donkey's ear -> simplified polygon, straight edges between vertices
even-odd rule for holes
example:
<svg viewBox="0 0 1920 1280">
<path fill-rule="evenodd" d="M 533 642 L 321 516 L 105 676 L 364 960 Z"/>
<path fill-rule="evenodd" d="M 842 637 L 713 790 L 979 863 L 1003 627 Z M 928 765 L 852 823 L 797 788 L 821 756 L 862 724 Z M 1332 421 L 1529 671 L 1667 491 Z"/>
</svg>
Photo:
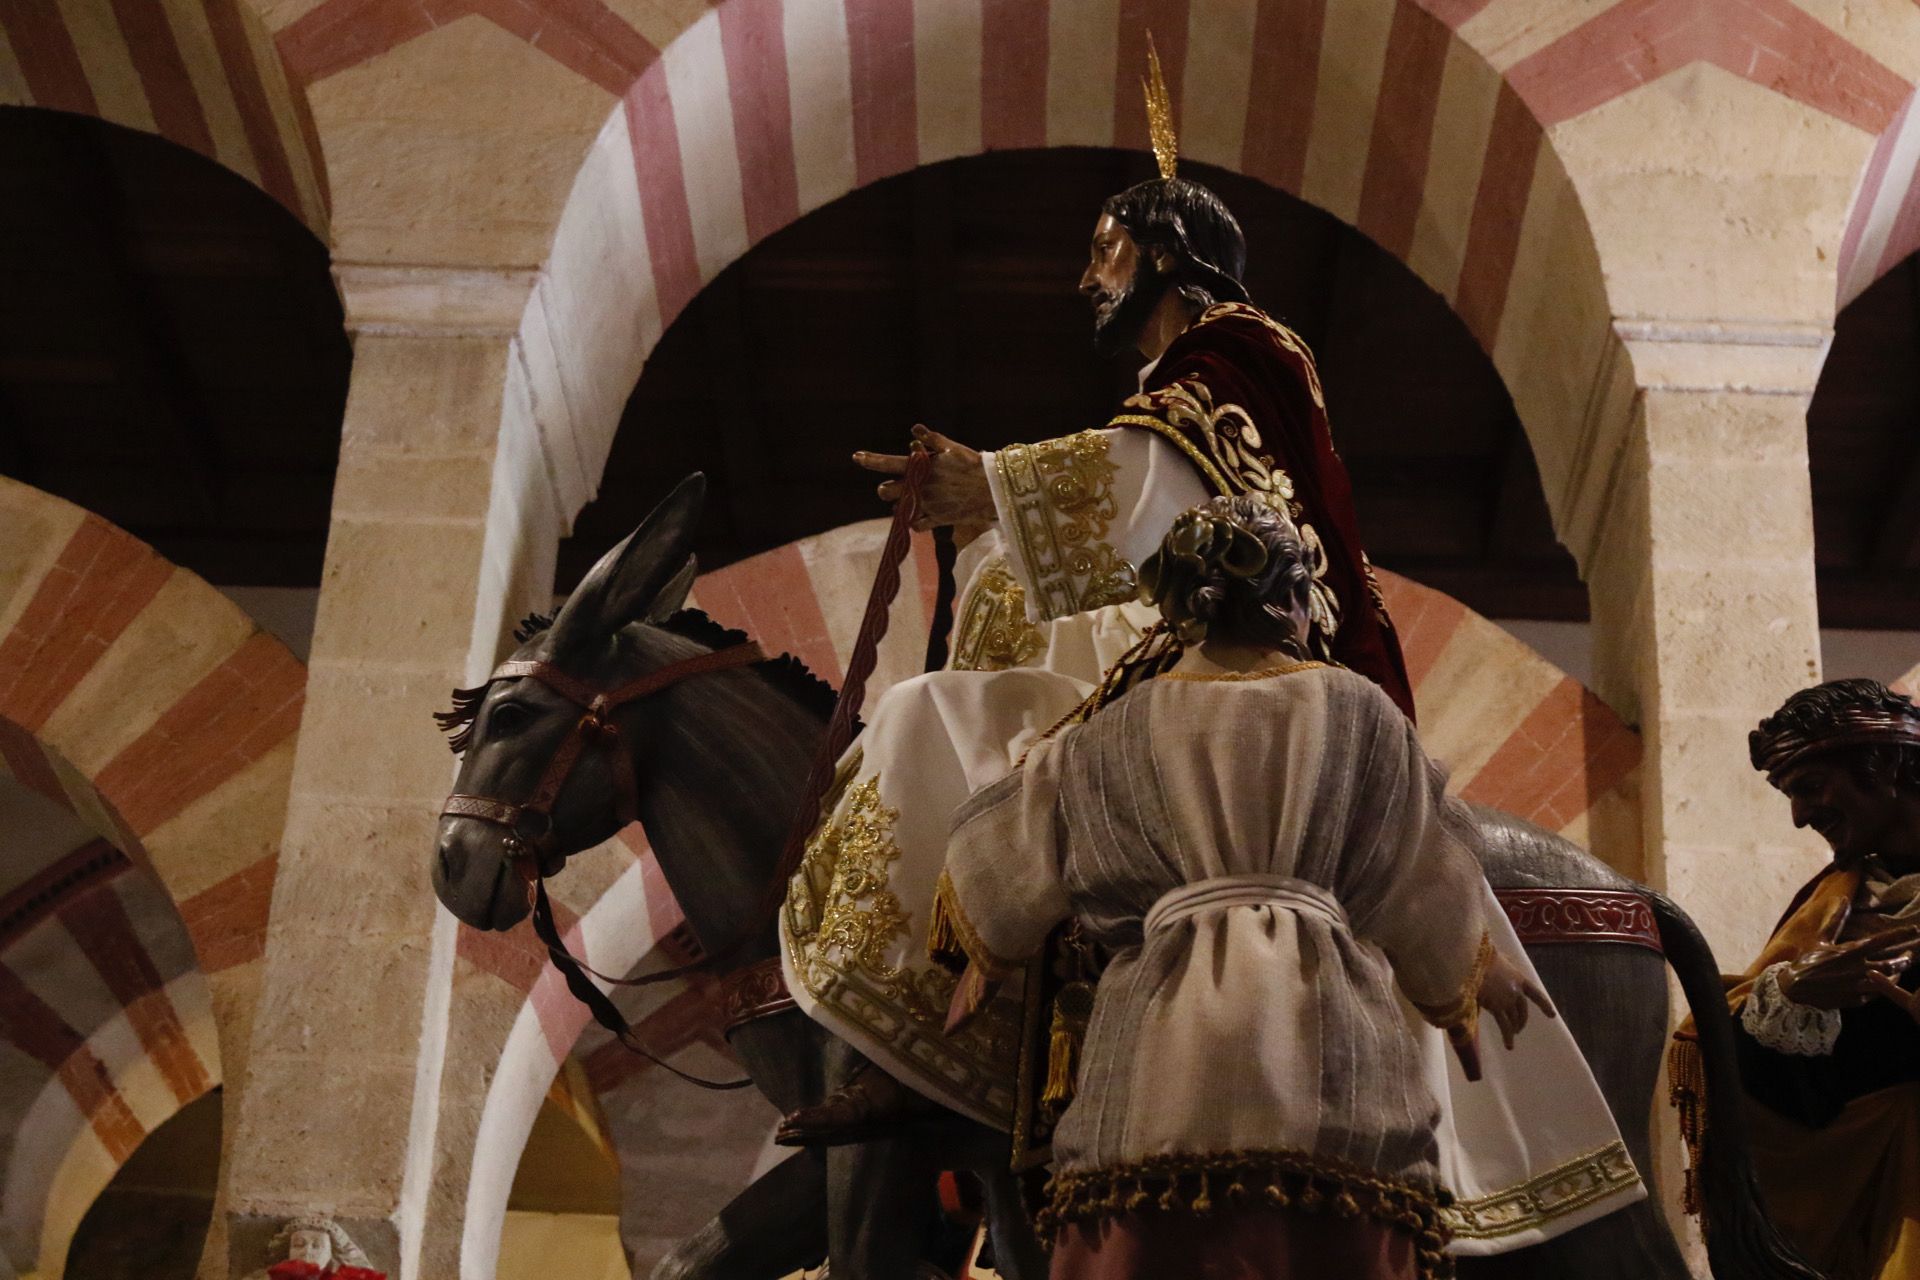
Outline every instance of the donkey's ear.
<svg viewBox="0 0 1920 1280">
<path fill-rule="evenodd" d="M 651 617 L 658 602 L 674 595 L 683 600 L 690 584 L 690 545 L 704 505 L 706 485 L 704 474 L 696 472 L 687 477 L 648 515 L 636 531 L 600 559 L 586 575 L 561 610 L 553 626 L 552 650 L 555 654 L 602 642 L 623 625 Z"/>
<path fill-rule="evenodd" d="M 648 609 L 645 618 L 647 622 L 657 623 L 665 621 L 684 607 L 698 574 L 697 556 L 689 555 L 684 565 L 660 591 Z"/>
</svg>

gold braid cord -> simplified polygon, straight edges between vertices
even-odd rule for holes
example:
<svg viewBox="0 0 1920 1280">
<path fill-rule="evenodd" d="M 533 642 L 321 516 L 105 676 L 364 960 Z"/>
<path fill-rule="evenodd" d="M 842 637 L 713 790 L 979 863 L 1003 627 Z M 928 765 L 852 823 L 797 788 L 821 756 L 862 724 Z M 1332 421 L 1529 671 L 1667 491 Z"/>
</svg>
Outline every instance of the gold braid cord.
<svg viewBox="0 0 1920 1280">
<path fill-rule="evenodd" d="M 1051 1239 L 1067 1224 L 1153 1210 L 1207 1214 L 1224 1203 L 1227 1208 L 1263 1205 L 1304 1214 L 1328 1214 L 1347 1219 L 1365 1218 L 1406 1231 L 1413 1237 L 1421 1280 L 1454 1276 L 1452 1258 L 1444 1251 L 1450 1235 L 1440 1212 L 1453 1198 L 1443 1190 L 1428 1190 L 1382 1177 L 1362 1167 L 1290 1150 L 1249 1150 L 1211 1154 L 1161 1154 L 1104 1168 L 1055 1175 L 1048 1186 L 1048 1203 L 1035 1218 L 1043 1239 Z"/>
<path fill-rule="evenodd" d="M 1177 138 L 1174 127 L 1170 97 L 1150 30 L 1147 35 L 1149 75 L 1141 79 L 1151 143 L 1160 177 L 1169 180 L 1176 176 L 1178 160 Z"/>
<path fill-rule="evenodd" d="M 1479 1009 L 1478 995 L 1480 986 L 1494 958 L 1495 950 L 1489 934 L 1483 933 L 1476 951 L 1475 958 L 1456 998 L 1445 1005 L 1432 1006 L 1415 1003 L 1415 1007 L 1428 1023 L 1444 1031 L 1458 1025 L 1469 1024 L 1477 1020 Z"/>
</svg>

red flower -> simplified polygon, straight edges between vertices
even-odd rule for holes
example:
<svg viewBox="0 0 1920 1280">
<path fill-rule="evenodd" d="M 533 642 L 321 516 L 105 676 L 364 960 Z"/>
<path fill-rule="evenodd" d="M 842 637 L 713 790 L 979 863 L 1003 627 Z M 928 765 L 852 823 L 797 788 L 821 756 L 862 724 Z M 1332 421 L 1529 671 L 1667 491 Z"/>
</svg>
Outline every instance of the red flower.
<svg viewBox="0 0 1920 1280">
<path fill-rule="evenodd" d="M 347 1265 L 342 1265 L 328 1280 L 387 1280 L 386 1274 L 377 1270 Z"/>
<path fill-rule="evenodd" d="M 304 1260 L 287 1260 L 269 1266 L 267 1274 L 273 1280 L 314 1280 L 326 1275 L 318 1265 Z"/>
</svg>

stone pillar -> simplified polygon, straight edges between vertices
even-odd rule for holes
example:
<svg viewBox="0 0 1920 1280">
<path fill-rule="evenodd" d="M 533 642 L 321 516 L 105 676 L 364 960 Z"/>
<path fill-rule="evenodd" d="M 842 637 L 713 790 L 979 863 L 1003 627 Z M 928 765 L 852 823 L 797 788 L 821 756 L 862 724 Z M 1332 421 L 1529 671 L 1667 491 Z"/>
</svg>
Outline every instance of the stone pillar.
<svg viewBox="0 0 1920 1280">
<path fill-rule="evenodd" d="M 1612 458 L 1589 467 L 1592 500 L 1601 514 L 1583 560 L 1592 598 L 1597 692 L 1644 732 L 1646 751 L 1642 782 L 1648 879 L 1686 907 L 1711 942 L 1723 970 L 1738 970 L 1752 959 L 1789 895 L 1825 860 L 1824 845 L 1792 827 L 1785 804 L 1748 765 L 1746 734 L 1789 693 L 1821 678 L 1805 415 L 1830 333 L 1819 327 L 1616 322 L 1631 413 L 1624 440 Z M 1658 1175 L 1676 1225 L 1681 1156 L 1673 1119 L 1662 1096 L 1655 1099 L 1655 1133 L 1661 1137 Z M 1675 1022 L 1685 1012 L 1675 991 Z"/>
<path fill-rule="evenodd" d="M 491 667 L 517 598 L 549 598 L 556 520 L 528 497 L 545 489 L 522 415 L 506 414 L 509 355 L 533 273 L 346 266 L 337 271 L 356 345 L 309 676 L 247 1073 L 228 1080 L 230 1122 L 238 1127 L 227 1175 L 230 1274 L 242 1277 L 265 1264 L 264 1240 L 288 1215 L 330 1212 L 395 1280 L 454 1276 L 456 1259 L 422 1256 L 435 1180 L 465 1172 L 434 1168 L 456 925 L 433 899 L 428 872 L 437 815 L 453 766 L 431 719 L 454 685 L 475 683 Z M 547 558 L 526 554 L 529 529 Z"/>
</svg>

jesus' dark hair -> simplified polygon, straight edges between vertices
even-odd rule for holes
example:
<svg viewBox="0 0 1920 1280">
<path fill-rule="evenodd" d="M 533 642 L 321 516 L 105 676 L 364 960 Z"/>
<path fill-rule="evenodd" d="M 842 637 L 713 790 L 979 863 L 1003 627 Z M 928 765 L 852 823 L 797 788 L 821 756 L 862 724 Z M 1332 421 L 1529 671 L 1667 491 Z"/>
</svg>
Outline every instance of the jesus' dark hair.
<svg viewBox="0 0 1920 1280">
<path fill-rule="evenodd" d="M 1892 786 L 1920 796 L 1920 741 L 1910 745 L 1888 742 L 1840 745 L 1840 741 L 1856 735 L 1862 722 L 1889 723 L 1910 722 L 1920 737 L 1920 709 L 1907 697 L 1872 679 L 1833 680 L 1792 694 L 1774 714 L 1761 721 L 1749 738 L 1750 756 L 1755 768 L 1766 770 L 1783 743 L 1791 740 L 1819 744 L 1830 739 L 1836 742 L 1835 754 L 1848 763 L 1863 781 Z"/>
<path fill-rule="evenodd" d="M 1142 182 L 1107 199 L 1101 211 L 1124 227 L 1142 249 L 1163 249 L 1173 258 L 1172 285 L 1190 304 L 1203 308 L 1219 302 L 1247 302 L 1249 298 L 1241 281 L 1246 265 L 1246 240 L 1236 219 L 1216 194 L 1198 183 L 1177 177 Z"/>
</svg>

